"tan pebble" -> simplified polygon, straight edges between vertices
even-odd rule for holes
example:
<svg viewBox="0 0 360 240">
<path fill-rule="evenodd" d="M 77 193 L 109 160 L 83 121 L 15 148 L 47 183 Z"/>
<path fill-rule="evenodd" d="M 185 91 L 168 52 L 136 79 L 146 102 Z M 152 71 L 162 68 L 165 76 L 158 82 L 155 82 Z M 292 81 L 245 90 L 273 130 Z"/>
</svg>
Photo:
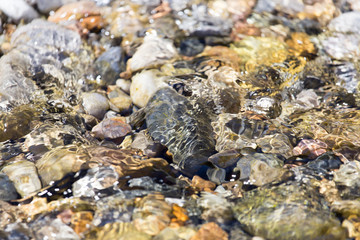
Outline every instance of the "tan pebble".
<svg viewBox="0 0 360 240">
<path fill-rule="evenodd" d="M 228 238 L 228 234 L 223 230 L 215 223 L 213 222 L 208 222 L 210 223 L 203 224 L 196 234 L 189 240 L 211 240 L 209 239 L 216 240 L 227 240 Z"/>
<path fill-rule="evenodd" d="M 192 184 L 191 185 L 195 188 L 199 189 L 201 191 L 206 191 L 210 192 L 215 189 L 216 185 L 216 184 L 210 181 L 205 180 L 200 177 L 196 175 L 195 175 L 192 180 Z"/>
</svg>

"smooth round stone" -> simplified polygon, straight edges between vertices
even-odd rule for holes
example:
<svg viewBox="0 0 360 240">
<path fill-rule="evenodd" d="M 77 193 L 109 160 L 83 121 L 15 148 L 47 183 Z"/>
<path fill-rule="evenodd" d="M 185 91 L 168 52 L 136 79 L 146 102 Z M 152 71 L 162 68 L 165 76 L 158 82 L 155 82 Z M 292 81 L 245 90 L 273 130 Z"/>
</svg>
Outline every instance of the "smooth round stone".
<svg viewBox="0 0 360 240">
<path fill-rule="evenodd" d="M 150 34 L 145 36 L 143 44 L 139 47 L 133 56 L 128 63 L 132 72 L 134 72 L 145 68 L 149 68 L 164 64 L 169 60 L 177 56 L 177 52 L 171 40 L 163 39 L 155 34 Z"/>
<path fill-rule="evenodd" d="M 92 132 L 95 136 L 96 137 L 102 139 L 115 139 L 113 140 L 119 139 L 125 136 L 130 133 L 132 129 L 130 125 L 126 123 L 124 118 L 122 117 L 113 117 L 111 118 L 107 118 L 102 121 L 97 125 L 93 127 Z"/>
<path fill-rule="evenodd" d="M 83 93 L 82 98 L 82 105 L 86 113 L 94 116 L 99 119 L 103 118 L 106 112 L 110 107 L 108 100 L 106 97 L 99 93 Z"/>
<path fill-rule="evenodd" d="M 18 195 L 16 190 L 13 184 L 5 173 L 0 173 L 0 200 L 5 201 L 16 199 Z"/>
<path fill-rule="evenodd" d="M 165 79 L 163 77 L 159 76 L 159 71 L 155 70 L 146 70 L 139 73 L 132 77 L 132 83 L 130 89 L 130 96 L 134 104 L 139 107 L 145 107 L 149 100 L 155 93 L 159 89 L 167 86 L 168 85 L 164 83 Z"/>
<path fill-rule="evenodd" d="M 12 163 L 4 167 L 2 170 L 9 178 L 13 183 L 18 193 L 23 197 L 25 197 L 41 189 L 41 183 L 38 176 L 37 170 L 34 163 L 24 160 L 20 160 Z"/>
<path fill-rule="evenodd" d="M 340 33 L 336 32 L 322 41 L 322 44 L 326 53 L 331 57 L 334 59 L 359 59 L 360 57 L 360 50 L 358 46 L 359 46 L 360 42 L 360 35 L 358 34 L 348 34 Z"/>
</svg>

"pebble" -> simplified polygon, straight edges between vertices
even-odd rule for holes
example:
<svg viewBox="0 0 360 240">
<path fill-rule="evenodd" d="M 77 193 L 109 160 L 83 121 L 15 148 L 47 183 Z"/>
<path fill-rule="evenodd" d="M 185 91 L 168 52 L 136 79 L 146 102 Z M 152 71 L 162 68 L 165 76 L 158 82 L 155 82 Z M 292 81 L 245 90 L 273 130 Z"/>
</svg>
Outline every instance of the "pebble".
<svg viewBox="0 0 360 240">
<path fill-rule="evenodd" d="M 5 166 L 1 171 L 6 174 L 13 183 L 16 190 L 22 197 L 26 197 L 37 191 L 41 189 L 42 186 L 38 176 L 37 170 L 34 163 L 24 160 L 19 160 Z"/>
<path fill-rule="evenodd" d="M 164 87 L 167 87 L 167 84 L 165 82 L 165 78 L 160 76 L 160 75 L 159 71 L 155 70 L 145 70 L 139 73 L 138 73 L 132 77 L 132 82 L 130 88 L 130 96 L 134 104 L 139 107 L 145 107 L 147 104 L 150 98 L 154 95 L 156 91 Z"/>
<path fill-rule="evenodd" d="M 228 234 L 221 228 L 217 224 L 213 222 L 211 222 L 203 224 L 196 234 L 192 237 L 191 236 L 190 240 L 202 240 L 211 239 L 228 240 Z"/>
<path fill-rule="evenodd" d="M 8 177 L 5 173 L 0 173 L 0 200 L 5 201 L 9 201 L 17 198 L 18 195 L 13 183 L 12 183 Z"/>
<path fill-rule="evenodd" d="M 10 3 L 5 0 L 1 0 L 0 3 L 0 10 L 3 12 L 10 18 L 17 22 L 18 22 L 22 19 L 23 19 L 28 22 L 34 19 L 39 17 L 39 14 L 35 11 L 33 7 L 28 4 L 25 0 L 15 0 Z"/>
<path fill-rule="evenodd" d="M 103 167 L 96 167 L 89 169 L 86 175 L 82 178 L 77 181 L 73 184 L 73 196 L 76 197 L 94 198 L 96 196 L 99 198 L 101 190 L 109 188 L 114 187 L 117 182 L 119 176 L 118 175 L 113 167 L 109 166 Z"/>
<path fill-rule="evenodd" d="M 110 85 L 115 84 L 116 81 L 120 73 L 124 71 L 125 67 L 122 48 L 120 47 L 111 47 L 97 58 L 94 64 L 96 74 L 100 75 L 102 81 L 104 85 Z"/>
<path fill-rule="evenodd" d="M 157 66 L 161 65 L 172 59 L 176 57 L 177 52 L 171 40 L 161 38 L 153 33 L 154 34 L 149 34 L 144 37 L 144 41 L 142 45 L 138 48 L 132 58 L 128 62 L 130 70 L 133 72 L 135 72 L 145 68 L 153 68 Z"/>
<path fill-rule="evenodd" d="M 108 100 L 105 96 L 99 93 L 91 92 L 93 93 L 83 93 L 82 98 L 82 106 L 84 109 L 85 113 L 86 113 L 95 117 L 101 120 L 104 116 L 106 112 L 110 107 Z"/>
<path fill-rule="evenodd" d="M 360 12 L 355 11 L 353 12 L 347 12 L 340 15 L 332 20 L 328 25 L 328 29 L 331 31 L 347 34 L 348 33 L 353 33 L 360 34 L 360 25 L 359 27 L 358 23 L 360 20 Z"/>
<path fill-rule="evenodd" d="M 205 191 L 210 192 L 214 190 L 216 186 L 216 184 L 210 181 L 205 180 L 200 177 L 196 175 L 192 178 L 192 187 L 201 191 Z"/>
<path fill-rule="evenodd" d="M 130 131 L 132 130 L 130 125 L 126 123 L 125 119 L 122 117 L 111 117 L 113 118 L 108 118 L 103 120 L 97 125 L 93 127 L 92 132 L 96 138 L 105 139 L 118 140 L 124 137 L 128 134 L 132 132 Z"/>
</svg>

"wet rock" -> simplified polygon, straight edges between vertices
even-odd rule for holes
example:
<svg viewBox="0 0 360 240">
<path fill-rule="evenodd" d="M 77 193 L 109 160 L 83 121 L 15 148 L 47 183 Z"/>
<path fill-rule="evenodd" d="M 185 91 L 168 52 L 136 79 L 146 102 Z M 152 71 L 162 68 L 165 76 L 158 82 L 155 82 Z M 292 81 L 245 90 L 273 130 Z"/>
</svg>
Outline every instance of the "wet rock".
<svg viewBox="0 0 360 240">
<path fill-rule="evenodd" d="M 331 31 L 343 33 L 355 33 L 359 34 L 360 32 L 360 26 L 357 24 L 360 20 L 360 12 L 353 11 L 355 12 L 350 12 L 344 13 L 337 17 L 332 20 L 328 25 L 329 30 Z"/>
<path fill-rule="evenodd" d="M 270 239 L 301 239 L 308 238 L 325 237 L 329 239 L 346 239 L 346 234 L 339 222 L 330 212 L 324 201 L 316 191 L 309 186 L 301 184 L 293 183 L 289 183 L 276 186 L 271 186 L 254 190 L 246 193 L 244 197 L 239 199 L 233 209 L 238 220 L 248 233 Z M 269 223 L 268 219 L 273 219 Z"/>
<path fill-rule="evenodd" d="M 170 227 L 166 227 L 168 228 L 163 229 L 158 235 L 153 238 L 155 240 L 181 240 L 190 239 L 196 232 L 193 228 L 187 227 L 178 227 L 174 228 Z"/>
<path fill-rule="evenodd" d="M 67 145 L 69 146 L 55 148 L 45 154 L 36 162 L 36 166 L 42 182 L 44 186 L 48 185 L 53 181 L 59 180 L 63 178 L 67 174 L 72 172 L 76 172 L 80 170 L 82 164 L 86 162 L 90 157 L 80 148 L 74 145 Z"/>
<path fill-rule="evenodd" d="M 231 22 L 227 19 L 223 19 L 219 17 L 214 17 L 209 14 L 209 10 L 206 5 L 201 4 L 197 5 L 193 4 L 190 11 L 189 11 L 184 14 L 177 14 L 180 19 L 178 24 L 179 28 L 183 30 L 187 36 L 195 36 L 199 37 L 210 36 L 220 36 L 224 37 L 229 35 L 231 31 Z"/>
<path fill-rule="evenodd" d="M 358 46 L 360 42 L 360 38 L 358 34 L 349 34 L 337 33 L 338 32 L 334 33 L 329 37 L 323 40 L 322 42 L 324 49 L 328 55 L 334 59 L 358 59 L 360 55 L 359 51 Z"/>
<path fill-rule="evenodd" d="M 310 159 L 314 159 L 326 152 L 327 147 L 328 148 L 327 144 L 323 142 L 318 140 L 308 139 L 302 139 L 298 144 L 293 150 L 293 152 L 295 156 L 300 155 L 304 155 L 310 158 Z"/>
<path fill-rule="evenodd" d="M 53 14 L 48 17 L 48 21 L 52 22 L 68 24 L 73 24 L 72 28 L 86 34 L 89 31 L 95 30 L 99 30 L 105 25 L 100 14 L 100 9 L 96 5 L 94 1 L 85 0 L 83 1 L 71 2 L 66 4 L 61 7 Z M 78 24 L 70 23 L 75 20 L 78 21 Z"/>
<path fill-rule="evenodd" d="M 114 187 L 118 179 L 118 175 L 112 166 L 108 166 L 106 167 L 97 167 L 89 169 L 86 175 L 82 178 L 77 181 L 73 184 L 73 193 L 74 197 L 97 197 L 101 196 L 101 190 L 109 188 Z"/>
<path fill-rule="evenodd" d="M 16 190 L 23 198 L 41 189 L 41 183 L 38 176 L 37 170 L 34 163 L 24 160 L 19 160 L 11 163 L 5 166 L 1 171 L 6 174 L 13 183 Z"/>
<path fill-rule="evenodd" d="M 131 222 L 132 218 L 132 215 L 135 205 L 134 201 L 131 199 L 126 199 L 123 193 L 118 193 L 111 196 L 100 198 L 96 203 L 97 208 L 94 217 L 93 224 L 96 226 L 101 227 L 109 223 L 118 222 Z"/>
<path fill-rule="evenodd" d="M 159 158 L 149 158 L 139 155 L 139 153 L 133 150 L 118 149 L 114 149 L 103 147 L 98 146 L 96 147 L 91 147 L 87 150 L 91 157 L 90 161 L 106 166 L 113 166 L 118 174 L 120 179 L 121 178 L 129 176 L 133 178 L 138 177 L 149 175 L 155 170 L 169 172 L 169 166 L 166 160 Z"/>
<path fill-rule="evenodd" d="M 153 139 L 168 147 L 169 151 L 173 154 L 173 161 L 179 166 L 182 171 L 191 175 L 204 170 L 207 159 L 214 151 L 214 142 L 211 136 L 212 128 L 209 122 L 210 115 L 198 105 L 193 106 L 188 99 L 178 94 L 173 90 L 169 88 L 162 88 L 151 98 L 146 108 L 146 121 L 149 132 Z"/>
<path fill-rule="evenodd" d="M 153 140 L 147 131 L 143 130 L 138 133 L 135 133 L 133 141 L 130 146 L 135 149 L 140 149 L 146 155 L 150 157 L 155 157 L 159 155 L 164 149 L 164 148 L 160 143 L 156 142 L 153 141 Z"/>
<path fill-rule="evenodd" d="M 288 158 L 292 156 L 293 155 L 292 150 L 292 146 L 293 147 L 288 137 L 284 134 L 276 134 L 274 135 L 268 135 L 256 140 L 256 144 L 261 148 L 262 152 L 267 153 L 280 154 L 286 158 Z"/>
<path fill-rule="evenodd" d="M 82 98 L 82 105 L 86 113 L 94 116 L 99 119 L 102 119 L 109 108 L 109 104 L 108 99 L 104 96 L 102 94 L 93 92 L 94 93 L 83 93 Z"/>
<path fill-rule="evenodd" d="M 81 132 L 72 125 L 65 125 L 57 123 L 56 124 L 49 122 L 45 121 L 37 124 L 31 132 L 23 137 L 23 142 L 21 145 L 21 150 L 27 154 L 26 158 L 32 161 L 35 161 L 42 157 L 45 153 L 54 148 L 71 144 L 81 143 L 85 143 L 86 141 L 83 137 Z"/>
<path fill-rule="evenodd" d="M 242 40 L 231 45 L 231 48 L 238 53 L 242 60 L 244 70 L 250 71 L 254 70 L 256 66 L 263 64 L 268 66 L 272 64 L 277 63 L 283 62 L 286 58 L 287 54 L 288 54 L 286 50 L 286 45 L 280 41 L 275 40 L 271 38 L 247 37 Z M 275 50 L 270 52 L 270 49 Z M 274 55 L 274 51 L 276 52 Z"/>
<path fill-rule="evenodd" d="M 32 231 L 34 232 L 35 238 L 40 239 L 45 239 L 43 238 L 50 239 L 56 240 L 65 239 L 77 240 L 81 238 L 75 233 L 73 229 L 65 224 L 59 219 L 52 219 L 49 217 L 43 217 L 45 218 L 40 218 L 30 224 Z"/>
<path fill-rule="evenodd" d="M 8 224 L 4 230 L 0 232 L 0 236 L 5 239 L 12 240 L 29 240 L 34 237 L 31 231 L 28 226 L 24 223 L 10 223 L 12 224 Z"/>
<path fill-rule="evenodd" d="M 37 8 L 38 8 L 40 12 L 47 14 L 48 13 L 52 10 L 55 10 L 65 4 L 68 3 L 78 1 L 76 0 L 56 0 L 52 1 L 42 0 L 36 0 Z"/>
<path fill-rule="evenodd" d="M 130 109 L 132 105 L 132 101 L 131 97 L 122 90 L 120 88 L 116 87 L 115 89 L 108 93 L 108 97 L 110 102 L 110 106 L 115 112 L 115 109 L 113 109 L 112 105 L 114 105 L 117 111 L 121 112 L 125 112 L 130 111 Z M 130 90 L 130 89 L 131 88 L 127 89 Z"/>
<path fill-rule="evenodd" d="M 15 0 L 11 2 L 11 4 L 3 2 L 0 3 L 0 10 L 5 13 L 8 17 L 16 21 L 17 22 L 23 19 L 26 21 L 30 21 L 38 17 L 39 17 L 39 15 L 34 9 L 34 8 L 29 5 L 26 1 L 22 0 Z"/>
<path fill-rule="evenodd" d="M 339 169 L 343 163 L 342 162 L 339 157 L 331 153 L 328 152 L 323 154 L 318 157 L 313 161 L 309 162 L 307 165 L 307 167 L 314 169 L 324 170 L 328 170 Z"/>
<path fill-rule="evenodd" d="M 15 140 L 22 136 L 26 135 L 31 129 L 31 125 L 32 121 L 38 119 L 39 112 L 30 106 L 24 105 L 26 106 L 20 106 L 14 109 L 14 113 L 0 113 L 0 120 L 1 121 L 0 128 L 0 141 L 5 141 L 10 139 Z"/>
<path fill-rule="evenodd" d="M 154 34 L 150 34 L 145 36 L 143 44 L 139 47 L 131 59 L 129 65 L 131 71 L 134 72 L 146 68 L 150 68 L 155 67 L 161 65 L 177 56 L 177 52 L 173 44 L 170 40 L 160 38 Z"/>
<path fill-rule="evenodd" d="M 107 118 L 102 121 L 92 129 L 92 133 L 94 134 L 96 138 L 105 139 L 110 139 L 115 141 L 120 139 L 127 135 L 127 134 L 131 133 L 131 129 L 132 130 L 130 125 L 126 123 L 125 119 L 122 117 L 114 117 L 110 118 Z"/>
<path fill-rule="evenodd" d="M 121 222 L 117 223 L 109 223 L 107 224 L 103 227 L 97 229 L 92 232 L 90 232 L 87 236 L 88 239 L 102 239 L 106 240 L 117 239 L 129 239 L 146 240 L 150 240 L 151 236 L 145 233 L 138 231 L 132 223 L 126 222 Z"/>
<path fill-rule="evenodd" d="M 303 11 L 304 9 L 304 3 L 300 0 L 295 1 L 291 3 L 287 1 L 281 0 L 272 1 L 266 0 L 261 0 L 257 2 L 257 3 L 254 10 L 258 12 L 271 12 L 276 10 L 282 12 L 292 15 L 296 15 L 295 14 Z"/>
<path fill-rule="evenodd" d="M 10 180 L 8 176 L 4 173 L 0 173 L 0 200 L 5 201 L 9 201 L 17 198 L 18 195 L 13 183 Z"/>
<path fill-rule="evenodd" d="M 231 209 L 231 205 L 224 197 L 216 195 L 212 193 L 203 192 L 198 200 L 198 206 L 201 208 L 202 212 L 201 217 L 208 222 L 225 223 L 229 223 L 233 218 L 233 214 Z"/>
<path fill-rule="evenodd" d="M 217 153 L 209 157 L 209 161 L 219 168 L 225 168 L 233 166 L 238 161 L 241 156 L 241 154 L 239 151 L 235 150 L 229 150 L 218 153 Z"/>
<path fill-rule="evenodd" d="M 203 51 L 205 46 L 204 45 L 198 38 L 190 38 L 183 40 L 180 44 L 180 54 L 187 56 L 194 56 L 202 52 Z"/>
<path fill-rule="evenodd" d="M 215 223 L 214 222 L 210 222 L 202 225 L 200 229 L 198 231 L 190 240 L 199 240 L 212 239 L 227 240 L 228 238 L 228 234 Z"/>
<path fill-rule="evenodd" d="M 132 100 L 134 104 L 140 107 L 145 107 L 149 100 L 155 93 L 159 89 L 167 86 L 168 85 L 164 83 L 165 80 L 163 76 L 162 78 L 158 70 L 146 70 L 139 73 L 132 77 L 132 81 L 130 89 L 130 95 Z"/>
<path fill-rule="evenodd" d="M 129 95 L 130 91 L 131 81 L 123 79 L 118 79 L 116 82 L 116 84 L 120 89 L 126 93 L 128 93 Z"/>
<path fill-rule="evenodd" d="M 344 199 L 351 199 L 358 198 L 359 196 L 358 192 L 355 190 L 358 188 L 359 182 L 359 177 L 360 165 L 358 161 L 353 161 L 346 164 L 341 165 L 339 170 L 334 173 L 334 180 L 338 189 L 339 189 L 341 197 Z"/>
<path fill-rule="evenodd" d="M 140 200 L 137 204 L 134 210 L 133 219 L 135 227 L 140 231 L 150 235 L 156 235 L 163 229 L 170 224 L 171 207 L 164 201 L 164 196 L 157 194 L 155 195 L 149 195 Z"/>
<path fill-rule="evenodd" d="M 104 85 L 108 85 L 115 84 L 115 82 L 121 72 L 124 71 L 123 52 L 121 47 L 111 47 L 101 55 L 98 57 L 94 64 L 95 64 L 95 68 L 96 74 L 100 75 Z"/>
<path fill-rule="evenodd" d="M 257 186 L 261 186 L 279 179 L 284 174 L 286 170 L 282 169 L 283 163 L 284 165 L 284 160 L 280 157 L 275 154 L 266 154 L 257 153 L 241 157 L 236 166 L 236 170 L 240 171 L 240 180 L 249 179 L 249 183 Z"/>
<path fill-rule="evenodd" d="M 201 191 L 207 191 L 209 192 L 215 189 L 216 185 L 216 184 L 210 181 L 205 180 L 200 177 L 196 175 L 195 175 L 192 180 L 192 187 L 196 188 L 194 189 L 199 189 Z"/>
</svg>

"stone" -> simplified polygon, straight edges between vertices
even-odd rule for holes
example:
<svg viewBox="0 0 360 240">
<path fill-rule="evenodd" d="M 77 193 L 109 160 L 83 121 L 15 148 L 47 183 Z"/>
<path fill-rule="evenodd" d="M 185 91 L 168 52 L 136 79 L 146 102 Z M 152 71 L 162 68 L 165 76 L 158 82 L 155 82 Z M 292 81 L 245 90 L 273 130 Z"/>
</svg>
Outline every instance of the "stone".
<svg viewBox="0 0 360 240">
<path fill-rule="evenodd" d="M 202 52 L 203 51 L 205 46 L 204 45 L 198 38 L 190 38 L 183 40 L 180 44 L 180 54 L 187 56 L 194 56 Z"/>
<path fill-rule="evenodd" d="M 0 173 L 0 200 L 4 201 L 8 201 L 16 199 L 18 195 L 13 183 L 10 180 L 8 176 L 4 173 Z"/>
<path fill-rule="evenodd" d="M 296 156 L 300 155 L 304 155 L 311 159 L 314 159 L 321 155 L 327 151 L 328 145 L 325 143 L 319 140 L 307 139 L 302 139 L 298 144 L 293 150 L 293 154 Z"/>
<path fill-rule="evenodd" d="M 159 89 L 168 86 L 166 85 L 164 77 L 161 76 L 159 71 L 155 70 L 145 70 L 139 73 L 138 73 L 132 77 L 132 82 L 130 88 L 130 96 L 132 101 L 136 106 L 141 107 L 145 107 L 149 100 L 155 93 Z"/>
<path fill-rule="evenodd" d="M 119 176 L 115 170 L 112 166 L 106 166 L 102 167 L 96 167 L 89 169 L 86 175 L 82 178 L 77 181 L 73 184 L 73 197 L 85 197 L 92 198 L 101 196 L 101 190 L 107 189 L 115 186 L 117 182 Z"/>
<path fill-rule="evenodd" d="M 259 236 L 268 239 L 313 239 L 319 237 L 330 239 L 346 239 L 346 232 L 341 226 L 339 220 L 333 216 L 318 192 L 307 185 L 293 182 L 289 182 L 284 184 L 259 188 L 246 193 L 243 198 L 238 199 L 233 210 L 236 217 L 245 231 L 252 235 Z"/>
<path fill-rule="evenodd" d="M 103 120 L 97 125 L 93 127 L 92 132 L 96 138 L 105 139 L 117 140 L 122 138 L 126 136 L 127 134 L 131 133 L 132 129 L 130 125 L 126 123 L 125 119 L 122 117 L 111 117 L 113 118 L 108 118 Z"/>
<path fill-rule="evenodd" d="M 121 47 L 111 47 L 97 58 L 94 64 L 96 74 L 100 75 L 102 81 L 104 85 L 110 85 L 115 84 L 116 81 L 120 73 L 124 71 L 125 69 L 123 56 L 123 52 Z"/>
<path fill-rule="evenodd" d="M 171 40 L 163 39 L 158 36 L 154 34 L 150 34 L 145 36 L 143 44 L 138 48 L 132 58 L 128 61 L 129 67 L 132 72 L 135 72 L 145 68 L 152 68 L 163 64 L 172 59 L 176 57 L 177 52 Z"/>
<path fill-rule="evenodd" d="M 236 167 L 233 171 L 240 171 L 240 175 L 239 179 L 242 180 L 249 179 L 249 183 L 257 186 L 261 186 L 279 179 L 286 171 L 285 169 L 281 169 L 284 163 L 283 159 L 279 156 L 275 154 L 253 153 L 255 154 L 246 155 L 240 158 L 240 159 L 237 163 Z"/>
<path fill-rule="evenodd" d="M 61 146 L 53 149 L 48 152 L 41 157 L 36 163 L 36 165 L 39 175 L 44 186 L 48 185 L 52 182 L 62 179 L 66 174 L 79 171 L 81 169 L 81 165 L 86 162 L 89 158 L 86 152 L 80 148 L 74 145 L 69 145 L 67 146 Z"/>
<path fill-rule="evenodd" d="M 48 13 L 52 10 L 55 10 L 65 4 L 78 1 L 79 0 L 55 0 L 51 1 L 45 0 L 36 0 L 37 7 L 41 13 L 47 14 Z"/>
<path fill-rule="evenodd" d="M 201 209 L 202 213 L 201 215 L 202 219 L 203 219 L 208 222 L 213 222 L 217 223 L 222 224 L 230 223 L 233 219 L 233 213 L 231 207 L 231 203 L 230 203 L 223 197 L 219 194 L 220 195 L 214 195 L 216 194 L 206 192 L 202 192 L 200 197 L 197 201 L 198 205 Z"/>
<path fill-rule="evenodd" d="M 360 32 L 360 25 L 359 27 L 358 23 L 360 20 L 360 12 L 354 11 L 352 12 L 347 12 L 340 15 L 332 20 L 328 25 L 328 29 L 331 31 L 343 33 L 347 34 L 348 33 L 354 33 L 359 34 Z"/>
<path fill-rule="evenodd" d="M 207 191 L 209 192 L 215 189 L 216 185 L 216 184 L 210 181 L 205 180 L 200 177 L 196 175 L 192 178 L 192 187 L 196 188 L 194 189 L 199 189 L 201 191 Z"/>
<path fill-rule="evenodd" d="M 149 195 L 140 200 L 137 204 L 135 210 L 134 208 L 133 221 L 135 226 L 139 231 L 143 232 L 152 236 L 156 235 L 162 230 L 169 225 L 171 220 L 170 216 L 172 208 L 164 201 L 164 197 L 158 193 L 153 195 Z"/>
<path fill-rule="evenodd" d="M 359 34 L 345 34 L 337 32 L 336 32 L 331 35 L 323 40 L 322 43 L 323 46 L 325 51 L 328 55 L 334 59 L 358 59 L 360 55 L 360 51 L 358 47 L 360 43 L 360 39 Z"/>
<path fill-rule="evenodd" d="M 355 190 L 359 187 L 360 171 L 360 162 L 358 161 L 352 161 L 345 164 L 341 165 L 339 170 L 335 172 L 334 173 L 334 180 L 338 189 L 339 189 L 340 195 L 343 199 L 350 199 L 359 198 L 359 193 Z"/>
<path fill-rule="evenodd" d="M 22 0 L 15 0 L 10 3 L 12 4 L 10 4 L 5 0 L 1 0 L 0 3 L 0 10 L 5 13 L 8 17 L 18 22 L 22 19 L 23 19 L 28 22 L 34 19 L 39 17 L 39 14 L 35 11 L 33 7 L 29 5 L 26 1 Z"/>
<path fill-rule="evenodd" d="M 122 90 L 120 88 L 116 88 L 107 94 L 110 102 L 110 107 L 112 108 L 111 104 L 115 106 L 119 112 L 125 112 L 130 111 L 130 109 L 132 105 L 132 100 L 130 96 Z"/>
<path fill-rule="evenodd" d="M 64 239 L 79 240 L 80 238 L 74 231 L 73 229 L 65 224 L 59 219 L 52 219 L 48 217 L 43 217 L 45 218 L 40 218 L 38 219 L 30 225 L 33 232 L 34 232 L 35 238 L 40 239 L 59 240 Z"/>
<path fill-rule="evenodd" d="M 213 222 L 211 222 L 203 224 L 196 234 L 192 237 L 191 236 L 190 240 L 202 240 L 211 239 L 228 240 L 228 234 L 221 228 L 217 224 Z"/>
<path fill-rule="evenodd" d="M 200 102 L 193 106 L 191 102 L 185 97 L 170 88 L 162 88 L 156 92 L 149 102 L 145 109 L 146 116 L 145 117 L 148 130 L 153 139 L 166 146 L 173 155 L 173 162 L 178 165 L 183 173 L 191 175 L 205 175 L 205 171 L 209 168 L 206 164 L 208 157 L 214 153 L 215 143 L 212 137 L 212 128 L 209 120 L 212 115 L 201 107 Z"/>
<path fill-rule="evenodd" d="M 32 194 L 41 189 L 42 186 L 38 176 L 37 170 L 34 163 L 24 160 L 15 161 L 5 166 L 1 171 L 6 174 L 13 183 L 16 190 L 22 197 L 26 197 Z"/>
<path fill-rule="evenodd" d="M 154 157 L 159 156 L 162 151 L 164 151 L 164 147 L 159 143 L 154 141 L 146 130 L 142 130 L 139 132 L 134 134 L 134 138 L 132 143 L 131 144 L 131 148 L 137 149 L 141 150 L 144 154 L 150 157 Z"/>
<path fill-rule="evenodd" d="M 103 118 L 107 110 L 110 108 L 109 103 L 107 98 L 101 94 L 99 93 L 94 92 L 90 93 L 83 93 L 82 98 L 82 105 L 86 113 L 94 116 L 99 119 Z"/>
</svg>

